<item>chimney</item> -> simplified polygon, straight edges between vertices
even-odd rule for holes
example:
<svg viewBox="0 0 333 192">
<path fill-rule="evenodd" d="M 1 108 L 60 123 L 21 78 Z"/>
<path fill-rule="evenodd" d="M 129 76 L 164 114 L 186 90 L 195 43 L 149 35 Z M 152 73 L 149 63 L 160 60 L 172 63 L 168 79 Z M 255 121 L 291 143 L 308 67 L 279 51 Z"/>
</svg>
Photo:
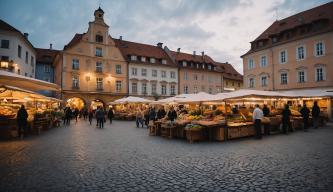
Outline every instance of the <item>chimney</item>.
<svg viewBox="0 0 333 192">
<path fill-rule="evenodd" d="M 196 51 L 193 51 L 193 56 L 195 56 L 196 55 Z"/>
<path fill-rule="evenodd" d="M 178 48 L 177 51 L 177 53 L 180 53 L 181 48 Z"/>
<path fill-rule="evenodd" d="M 52 43 L 50 43 L 50 48 L 48 49 L 52 50 Z"/>
<path fill-rule="evenodd" d="M 119 40 L 122 40 L 122 36 L 121 37 L 120 35 Z"/>
<path fill-rule="evenodd" d="M 205 53 L 204 52 L 203 50 L 201 53 L 203 57 Z"/>
<path fill-rule="evenodd" d="M 23 34 L 26 39 L 28 39 L 29 34 L 27 33 L 25 33 Z"/>
<path fill-rule="evenodd" d="M 161 48 L 162 48 L 163 43 L 159 42 L 158 44 L 157 42 L 157 46 Z"/>
</svg>

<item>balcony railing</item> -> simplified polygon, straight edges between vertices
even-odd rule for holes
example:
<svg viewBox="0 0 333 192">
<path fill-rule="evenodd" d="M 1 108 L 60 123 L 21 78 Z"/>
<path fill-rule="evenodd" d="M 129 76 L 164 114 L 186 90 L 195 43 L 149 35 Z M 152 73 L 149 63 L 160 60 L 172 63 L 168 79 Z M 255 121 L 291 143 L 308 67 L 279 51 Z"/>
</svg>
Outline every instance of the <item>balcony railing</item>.
<svg viewBox="0 0 333 192">
<path fill-rule="evenodd" d="M 103 87 L 98 87 L 97 86 L 96 91 L 103 91 L 104 90 Z"/>
<path fill-rule="evenodd" d="M 75 90 L 77 90 L 81 88 L 78 86 L 72 85 L 72 89 Z"/>
</svg>

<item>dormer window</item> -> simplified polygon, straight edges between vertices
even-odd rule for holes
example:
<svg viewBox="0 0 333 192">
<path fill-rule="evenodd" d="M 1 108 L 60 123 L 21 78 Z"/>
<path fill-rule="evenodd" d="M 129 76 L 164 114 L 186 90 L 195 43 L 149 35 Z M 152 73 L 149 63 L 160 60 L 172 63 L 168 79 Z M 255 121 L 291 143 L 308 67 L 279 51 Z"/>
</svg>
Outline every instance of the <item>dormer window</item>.
<svg viewBox="0 0 333 192">
<path fill-rule="evenodd" d="M 146 62 L 146 57 L 141 57 L 141 62 Z"/>
<path fill-rule="evenodd" d="M 273 43 L 276 43 L 277 41 L 277 37 L 273 37 L 272 40 Z"/>
<path fill-rule="evenodd" d="M 137 60 L 137 56 L 133 55 L 131 55 L 130 59 L 131 57 L 131 61 L 136 61 Z"/>
<path fill-rule="evenodd" d="M 208 65 L 208 70 L 211 70 L 212 68 L 212 66 L 210 65 Z"/>
<path fill-rule="evenodd" d="M 101 35 L 96 35 L 96 42 L 101 43 L 103 42 L 103 36 Z"/>
<path fill-rule="evenodd" d="M 155 58 L 150 58 L 150 63 L 155 63 L 156 62 Z"/>
<path fill-rule="evenodd" d="M 187 66 L 187 62 L 185 61 L 182 62 L 183 67 L 186 67 Z"/>
<path fill-rule="evenodd" d="M 260 48 L 261 47 L 263 46 L 263 42 L 261 41 L 260 40 L 258 44 Z"/>
<path fill-rule="evenodd" d="M 162 59 L 162 64 L 167 64 L 167 61 L 164 59 Z"/>
</svg>

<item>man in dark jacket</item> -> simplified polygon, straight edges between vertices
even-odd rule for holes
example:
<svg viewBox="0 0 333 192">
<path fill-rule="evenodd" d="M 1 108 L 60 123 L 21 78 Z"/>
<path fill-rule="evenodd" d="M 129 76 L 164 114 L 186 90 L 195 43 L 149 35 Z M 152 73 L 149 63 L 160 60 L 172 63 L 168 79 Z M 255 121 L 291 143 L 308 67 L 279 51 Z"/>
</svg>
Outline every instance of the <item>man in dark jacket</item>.
<svg viewBox="0 0 333 192">
<path fill-rule="evenodd" d="M 264 104 L 264 106 L 262 110 L 263 112 L 264 117 L 269 117 L 270 113 L 270 109 L 268 108 L 266 104 Z M 270 135 L 270 124 L 265 123 L 264 126 L 264 134 L 266 135 Z"/>
<path fill-rule="evenodd" d="M 24 131 L 25 133 L 26 131 L 26 130 L 28 114 L 26 110 L 24 105 L 21 105 L 21 107 L 18 111 L 17 115 L 18 131 L 18 137 L 23 138 Z"/>
<path fill-rule="evenodd" d="M 266 104 L 265 104 L 263 108 L 263 113 L 264 117 L 268 117 L 270 113 L 270 111 Z"/>
<path fill-rule="evenodd" d="M 309 115 L 310 111 L 307 107 L 305 103 L 304 104 L 302 108 L 301 107 L 300 113 L 302 114 L 304 126 L 304 131 L 307 131 L 308 123 Z"/>
<path fill-rule="evenodd" d="M 286 134 L 289 132 L 287 131 L 291 131 L 291 125 L 290 118 L 291 112 L 289 108 L 289 106 L 290 105 L 286 104 L 284 109 L 282 113 L 282 125 L 283 133 Z M 287 128 L 288 126 L 288 130 Z"/>
<path fill-rule="evenodd" d="M 149 112 L 149 120 L 155 121 L 156 117 L 156 113 L 154 108 L 151 108 Z"/>
<path fill-rule="evenodd" d="M 161 119 L 165 117 L 166 113 L 164 109 L 164 107 L 162 107 L 158 110 L 157 115 L 157 119 Z"/>
<path fill-rule="evenodd" d="M 99 127 L 100 128 L 104 128 L 104 123 L 105 113 L 103 108 L 102 107 L 98 107 L 96 111 L 96 114 L 97 124 Z"/>
<path fill-rule="evenodd" d="M 174 108 L 171 108 L 171 111 L 170 109 L 167 115 L 168 116 L 168 120 L 172 121 L 172 122 L 177 118 L 177 114 Z"/>
<path fill-rule="evenodd" d="M 315 101 L 313 107 L 312 106 L 312 110 L 311 114 L 312 112 L 313 124 L 314 128 L 316 129 L 318 128 L 319 118 L 320 113 L 320 109 L 317 103 L 317 101 Z"/>
<path fill-rule="evenodd" d="M 114 113 L 112 108 L 110 107 L 107 115 L 110 121 L 110 124 L 112 124 L 112 120 L 114 116 Z"/>
</svg>

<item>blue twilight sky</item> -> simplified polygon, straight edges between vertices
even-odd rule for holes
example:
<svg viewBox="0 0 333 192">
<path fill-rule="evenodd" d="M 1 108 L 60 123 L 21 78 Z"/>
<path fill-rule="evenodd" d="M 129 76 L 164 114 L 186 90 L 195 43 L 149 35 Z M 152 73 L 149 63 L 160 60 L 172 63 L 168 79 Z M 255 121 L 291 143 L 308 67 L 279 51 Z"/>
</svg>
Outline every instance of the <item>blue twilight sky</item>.
<svg viewBox="0 0 333 192">
<path fill-rule="evenodd" d="M 154 44 L 162 42 L 174 51 L 179 47 L 184 51 L 191 53 L 195 50 L 198 54 L 203 51 L 217 61 L 232 63 L 237 70 L 242 73 L 242 61 L 239 56 L 243 54 L 250 48 L 249 42 L 253 40 L 271 24 L 276 18 L 280 19 L 328 2 L 330 0 L 51 0 L 1 0 L 1 7 L 0 18 L 23 32 L 29 33 L 29 39 L 35 47 L 48 48 L 51 42 L 55 49 L 60 49 L 71 40 L 75 33 L 82 33 L 87 31 L 89 21 L 93 21 L 93 12 L 100 4 L 105 13 L 105 21 L 110 27 L 110 35 L 117 39 L 121 34 L 125 40 Z"/>
</svg>

